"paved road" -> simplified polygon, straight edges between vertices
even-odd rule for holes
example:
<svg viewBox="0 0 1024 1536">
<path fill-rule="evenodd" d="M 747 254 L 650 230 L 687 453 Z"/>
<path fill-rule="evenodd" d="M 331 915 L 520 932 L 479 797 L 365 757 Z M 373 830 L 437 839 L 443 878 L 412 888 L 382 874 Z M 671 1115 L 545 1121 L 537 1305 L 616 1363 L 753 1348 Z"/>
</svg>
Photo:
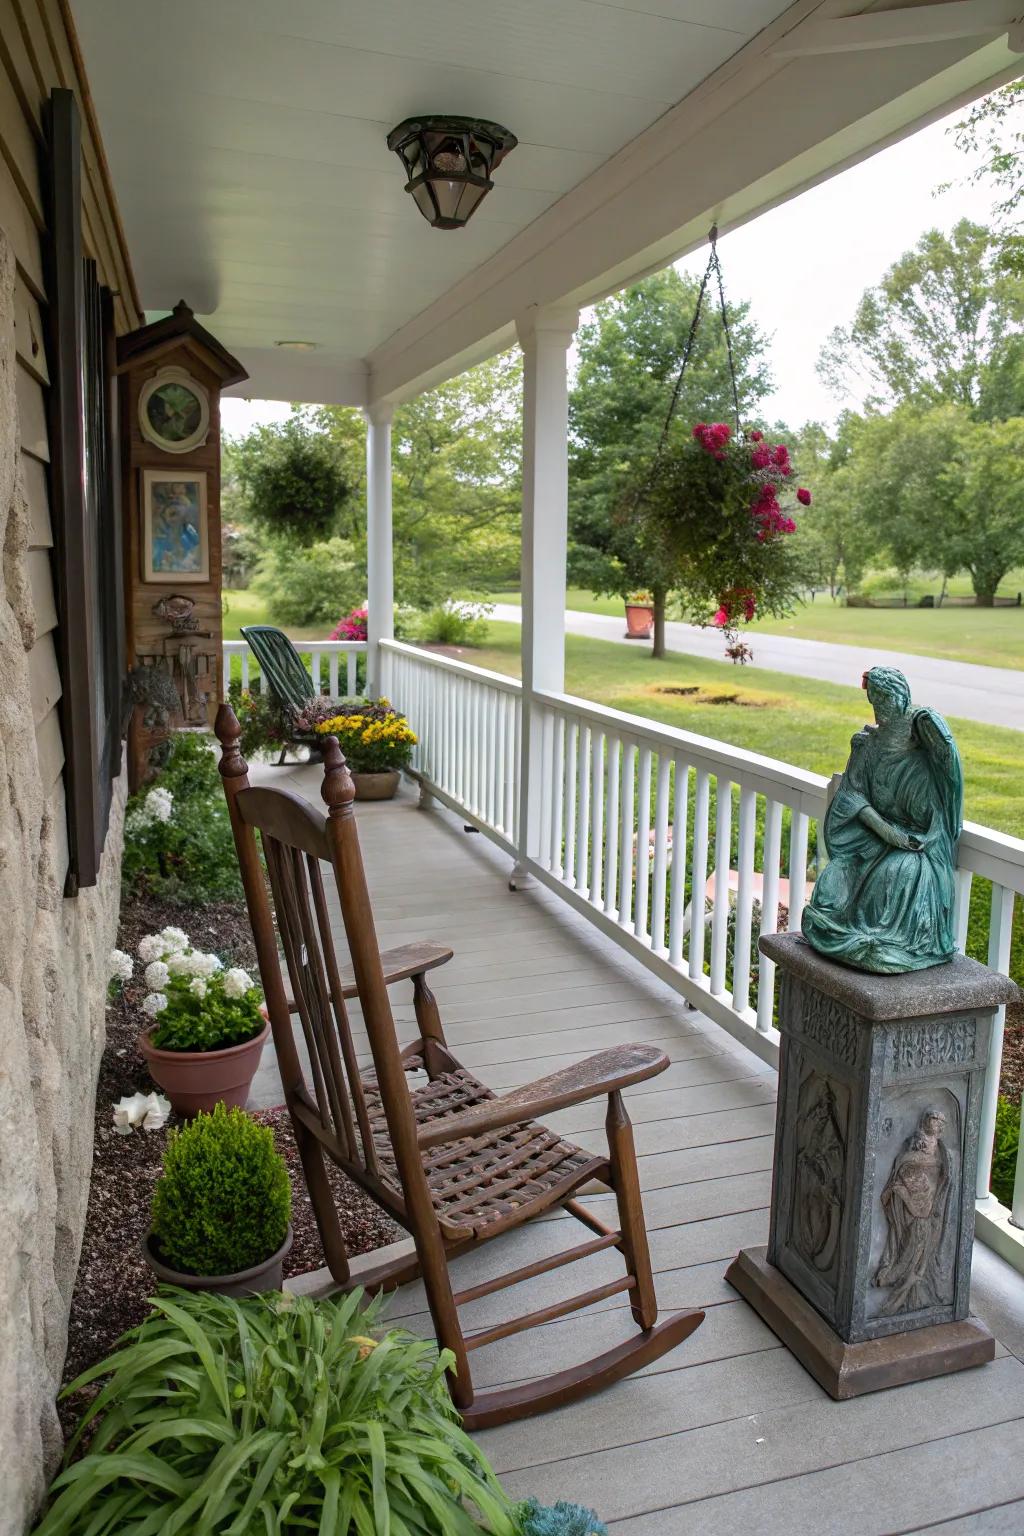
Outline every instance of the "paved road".
<svg viewBox="0 0 1024 1536">
<path fill-rule="evenodd" d="M 907 676 L 916 702 L 929 704 L 951 716 L 1024 730 L 1024 671 L 932 658 L 856 645 L 845 645 L 756 632 L 751 634 L 755 667 L 857 687 L 863 672 L 874 664 L 899 668 Z M 722 638 L 717 631 L 669 621 L 666 625 L 666 644 L 669 650 L 719 660 L 723 659 Z M 624 620 L 617 617 L 566 611 L 566 628 L 571 633 L 638 646 L 642 643 L 624 641 Z M 510 604 L 496 604 L 492 616 L 497 620 L 521 623 L 521 608 Z"/>
</svg>

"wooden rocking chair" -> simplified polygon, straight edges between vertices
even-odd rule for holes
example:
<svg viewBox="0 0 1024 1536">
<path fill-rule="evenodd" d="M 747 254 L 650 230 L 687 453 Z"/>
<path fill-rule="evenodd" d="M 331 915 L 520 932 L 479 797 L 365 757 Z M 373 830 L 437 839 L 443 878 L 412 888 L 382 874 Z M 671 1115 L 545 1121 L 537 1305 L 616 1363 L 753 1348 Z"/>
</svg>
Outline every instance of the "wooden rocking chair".
<svg viewBox="0 0 1024 1536">
<path fill-rule="evenodd" d="M 389 1289 L 421 1275 L 438 1341 L 455 1356 L 448 1389 L 468 1428 L 478 1429 L 567 1403 L 644 1367 L 696 1330 L 705 1314 L 692 1309 L 659 1323 L 632 1133 L 621 1090 L 658 1075 L 669 1063 L 653 1046 L 624 1044 L 498 1098 L 463 1067 L 447 1048 L 438 1009 L 424 974 L 451 958 L 451 950 L 430 942 L 379 952 L 353 812 L 353 785 L 335 737 L 325 737 L 323 794 L 327 815 L 284 789 L 250 787 L 234 712 L 221 704 L 215 727 L 223 749 L 220 763 L 284 1091 L 328 1266 L 339 1287 L 354 1285 L 324 1160 L 327 1155 L 413 1235 L 416 1256 L 384 1262 L 359 1277 L 368 1290 Z M 640 1333 L 605 1353 L 540 1380 L 476 1395 L 468 1363 L 472 1350 L 625 1292 Z M 555 1207 L 561 1207 L 590 1230 L 588 1242 L 457 1292 L 452 1289 L 447 1260 Z M 626 1265 L 623 1277 L 467 1336 L 459 1322 L 459 1306 L 608 1249 L 618 1249 Z M 608 1156 L 594 1156 L 537 1123 L 537 1116 L 607 1095 Z M 412 978 L 419 1039 L 401 1049 L 387 991 L 390 982 Z M 321 863 L 333 868 L 352 965 L 350 973 L 336 959 Z M 572 1196 L 592 1179 L 606 1184 L 616 1195 L 619 1228 L 610 1228 Z M 374 1067 L 360 1072 L 345 999 L 358 993 Z M 293 1030 L 296 1015 L 308 1050 L 313 1088 L 307 1088 Z M 411 1089 L 407 1071 L 424 1068 L 429 1081 Z M 278 935 L 292 991 L 289 999 L 282 974 Z M 259 832 L 271 892 L 258 855 Z"/>
</svg>

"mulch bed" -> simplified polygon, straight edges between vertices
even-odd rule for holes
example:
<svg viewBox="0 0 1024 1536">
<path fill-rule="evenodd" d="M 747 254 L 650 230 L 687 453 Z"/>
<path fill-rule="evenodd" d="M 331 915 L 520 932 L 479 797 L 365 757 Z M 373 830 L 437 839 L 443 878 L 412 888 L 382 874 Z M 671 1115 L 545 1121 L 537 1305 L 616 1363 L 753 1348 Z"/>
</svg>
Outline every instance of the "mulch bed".
<svg viewBox="0 0 1024 1536">
<path fill-rule="evenodd" d="M 146 988 L 131 984 L 108 1006 L 106 1039 L 97 1086 L 93 1167 L 81 1260 L 72 1301 L 64 1380 L 69 1381 L 109 1353 L 122 1332 L 144 1320 L 155 1282 L 139 1251 L 148 1225 L 152 1191 L 160 1171 L 167 1129 L 152 1133 L 138 1128 L 126 1136 L 113 1130 L 112 1107 L 122 1096 L 154 1088 L 136 1044 L 143 1017 L 139 1004 Z M 255 970 L 255 956 L 246 912 L 226 903 L 191 910 L 147 900 L 126 905 L 122 912 L 118 946 L 134 955 L 142 936 L 171 924 L 183 927 L 196 944 L 216 950 L 226 961 Z M 254 1118 L 271 1127 L 292 1179 L 294 1243 L 285 1263 L 286 1278 L 322 1267 L 324 1259 L 287 1112 L 282 1108 L 259 1111 Z M 349 1254 L 356 1255 L 384 1246 L 403 1235 L 378 1206 L 333 1166 L 330 1175 Z M 63 1423 L 67 1430 L 76 1417 L 69 1404 Z M 183 1123 L 172 1113 L 167 1126 Z"/>
</svg>

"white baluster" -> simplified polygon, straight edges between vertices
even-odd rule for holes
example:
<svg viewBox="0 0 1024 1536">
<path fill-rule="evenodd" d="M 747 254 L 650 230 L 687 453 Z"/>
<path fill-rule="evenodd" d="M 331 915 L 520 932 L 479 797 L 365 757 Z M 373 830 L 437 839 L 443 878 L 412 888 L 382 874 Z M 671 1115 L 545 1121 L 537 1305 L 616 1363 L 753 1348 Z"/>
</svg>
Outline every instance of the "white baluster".
<svg viewBox="0 0 1024 1536">
<path fill-rule="evenodd" d="M 645 937 L 647 933 L 649 901 L 651 805 L 651 769 L 652 755 L 649 748 L 643 747 L 639 748 L 638 764 L 635 903 L 634 930 L 637 937 Z"/>
<path fill-rule="evenodd" d="M 689 766 L 678 757 L 674 759 L 673 780 L 673 834 L 669 904 L 669 961 L 674 966 L 682 966 L 683 943 L 685 920 L 685 885 L 687 869 L 687 825 L 689 782 Z"/>
<path fill-rule="evenodd" d="M 514 846 L 519 847 L 518 814 L 519 800 L 517 778 L 520 750 L 521 699 L 518 695 L 505 695 L 505 706 L 508 723 L 506 738 L 505 781 L 505 803 L 504 822 Z M 545 787 L 545 795 L 551 797 L 553 787 L 549 782 Z M 537 851 L 542 857 L 542 849 Z"/>
<path fill-rule="evenodd" d="M 807 853 L 808 845 L 808 815 L 799 811 L 794 811 L 791 818 L 789 876 L 788 931 L 800 933 L 801 919 L 806 900 Z"/>
<path fill-rule="evenodd" d="M 719 775 L 716 784 L 716 820 L 714 886 L 711 946 L 710 991 L 716 995 L 724 994 L 726 987 L 728 921 L 730 906 L 729 881 L 731 862 L 732 800 L 732 783 Z"/>
<path fill-rule="evenodd" d="M 243 691 L 250 691 L 250 661 L 251 653 L 247 644 L 241 656 L 241 686 Z"/>
<path fill-rule="evenodd" d="M 589 893 L 591 902 L 599 907 L 602 902 L 604 790 L 605 733 L 594 727 L 591 734 L 591 809 Z"/>
<path fill-rule="evenodd" d="M 310 654 L 310 665 L 314 691 L 317 695 L 321 693 L 321 658 L 320 651 L 314 647 Z"/>
<path fill-rule="evenodd" d="M 1005 1024 L 1005 1006 L 999 1008 L 991 1024 L 988 1066 L 984 1083 L 978 1145 L 977 1198 L 982 1201 L 990 1196 L 991 1169 Z M 988 966 L 994 970 L 1008 975 L 1011 950 L 1014 892 L 993 883 L 991 903 L 988 954 Z"/>
<path fill-rule="evenodd" d="M 690 921 L 688 955 L 690 977 L 696 979 L 703 976 L 705 937 L 705 908 L 707 875 L 710 778 L 708 771 L 702 768 L 697 770 L 694 806 L 694 827 L 692 852 Z"/>
<path fill-rule="evenodd" d="M 590 728 L 580 722 L 578 736 L 576 814 L 576 828 L 574 842 L 574 859 L 577 891 L 588 895 L 590 790 Z"/>
<path fill-rule="evenodd" d="M 564 820 L 564 861 L 563 878 L 569 886 L 575 884 L 576 852 L 576 771 L 578 723 L 567 716 L 565 749 L 563 810 Z"/>
<path fill-rule="evenodd" d="M 564 804 L 564 764 L 566 724 L 564 716 L 557 714 L 554 718 L 554 725 L 552 737 L 552 754 L 549 778 L 552 796 L 551 836 L 549 862 L 549 868 L 554 875 L 562 877 L 564 869 L 563 846 Z"/>
<path fill-rule="evenodd" d="M 617 907 L 618 835 L 620 784 L 620 759 L 622 748 L 621 740 L 617 737 L 608 735 L 607 740 L 607 772 L 608 784 L 605 808 L 604 833 L 606 853 L 604 883 L 604 911 L 609 915 L 615 915 Z"/>
<path fill-rule="evenodd" d="M 766 817 L 763 858 L 761 919 L 760 934 L 769 934 L 778 931 L 779 867 L 781 851 L 782 805 L 770 799 L 766 805 Z M 761 954 L 758 964 L 757 1028 L 762 1032 L 768 1032 L 772 1028 L 775 974 L 775 963 Z"/>
<path fill-rule="evenodd" d="M 973 874 L 970 870 L 960 868 L 956 872 L 955 900 L 954 909 L 954 931 L 956 948 L 961 953 L 965 952 L 969 921 Z"/>
<path fill-rule="evenodd" d="M 753 900 L 756 812 L 756 793 L 752 790 L 741 787 L 738 826 L 738 880 L 733 961 L 733 1009 L 740 1014 L 749 1006 L 750 956 Z"/>
<path fill-rule="evenodd" d="M 658 755 L 658 767 L 656 783 L 654 831 L 654 856 L 650 924 L 651 944 L 657 953 L 666 951 L 666 891 L 669 848 L 668 840 L 669 791 L 671 759 L 663 749 Z"/>
<path fill-rule="evenodd" d="M 619 813 L 619 865 L 618 876 L 619 888 L 618 921 L 622 926 L 631 925 L 633 905 L 634 847 L 635 770 L 637 749 L 633 743 L 624 740 L 622 746 L 622 763 L 620 776 Z"/>
</svg>

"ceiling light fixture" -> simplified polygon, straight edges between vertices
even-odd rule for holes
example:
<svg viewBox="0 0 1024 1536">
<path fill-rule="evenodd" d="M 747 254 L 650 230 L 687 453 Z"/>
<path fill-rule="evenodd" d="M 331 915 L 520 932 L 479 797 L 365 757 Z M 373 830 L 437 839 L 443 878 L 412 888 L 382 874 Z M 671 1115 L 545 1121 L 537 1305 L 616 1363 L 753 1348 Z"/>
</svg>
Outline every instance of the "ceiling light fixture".
<svg viewBox="0 0 1024 1536">
<path fill-rule="evenodd" d="M 518 142 L 516 136 L 502 126 L 489 121 L 451 115 L 428 115 L 404 120 L 388 134 L 387 143 L 403 162 L 408 179 L 405 190 L 411 195 L 423 215 L 434 228 L 451 229 L 464 227 L 493 184 L 491 174 Z"/>
<path fill-rule="evenodd" d="M 281 349 L 297 351 L 309 351 L 316 350 L 318 345 L 316 342 L 308 340 L 293 340 L 288 339 L 275 341 L 275 346 Z"/>
</svg>

